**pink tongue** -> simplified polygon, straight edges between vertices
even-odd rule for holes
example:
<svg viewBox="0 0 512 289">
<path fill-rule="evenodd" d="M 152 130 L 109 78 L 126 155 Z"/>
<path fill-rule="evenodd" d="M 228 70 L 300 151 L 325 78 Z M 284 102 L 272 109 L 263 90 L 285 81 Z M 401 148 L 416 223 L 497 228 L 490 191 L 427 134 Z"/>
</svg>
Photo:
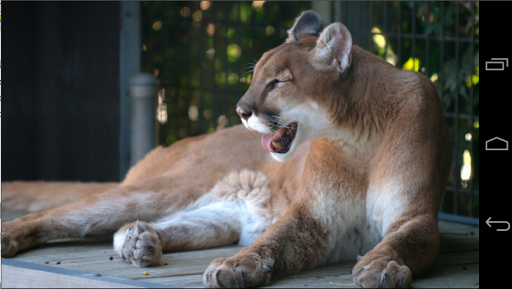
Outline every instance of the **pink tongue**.
<svg viewBox="0 0 512 289">
<path fill-rule="evenodd" d="M 276 133 L 272 134 L 266 134 L 262 136 L 262 144 L 265 149 L 271 152 L 275 151 L 275 150 L 271 143 L 274 141 L 280 141 L 280 136 L 285 134 L 286 127 L 281 127 Z"/>
</svg>

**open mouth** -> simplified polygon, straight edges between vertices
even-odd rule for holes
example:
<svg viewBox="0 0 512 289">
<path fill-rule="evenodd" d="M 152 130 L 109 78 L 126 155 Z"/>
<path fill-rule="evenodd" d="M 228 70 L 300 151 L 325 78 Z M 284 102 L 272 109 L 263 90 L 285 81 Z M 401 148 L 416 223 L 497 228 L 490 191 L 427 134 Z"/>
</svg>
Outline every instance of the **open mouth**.
<svg viewBox="0 0 512 289">
<path fill-rule="evenodd" d="M 293 122 L 285 126 L 280 128 L 273 134 L 267 134 L 263 135 L 262 140 L 262 144 L 265 149 L 271 152 L 278 153 L 284 153 L 288 152 L 290 148 L 297 133 L 298 127 L 298 122 Z"/>
</svg>

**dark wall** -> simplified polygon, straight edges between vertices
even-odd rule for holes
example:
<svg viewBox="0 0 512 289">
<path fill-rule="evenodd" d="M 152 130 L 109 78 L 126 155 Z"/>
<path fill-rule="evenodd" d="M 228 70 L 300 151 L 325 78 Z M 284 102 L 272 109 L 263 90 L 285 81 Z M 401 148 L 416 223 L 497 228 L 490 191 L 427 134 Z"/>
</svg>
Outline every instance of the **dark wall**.
<svg viewBox="0 0 512 289">
<path fill-rule="evenodd" d="M 56 180 L 111 181 L 119 180 L 119 129 L 120 125 L 119 94 L 120 2 L 9 2 L 2 3 L 2 84 L 2 180 Z"/>
</svg>

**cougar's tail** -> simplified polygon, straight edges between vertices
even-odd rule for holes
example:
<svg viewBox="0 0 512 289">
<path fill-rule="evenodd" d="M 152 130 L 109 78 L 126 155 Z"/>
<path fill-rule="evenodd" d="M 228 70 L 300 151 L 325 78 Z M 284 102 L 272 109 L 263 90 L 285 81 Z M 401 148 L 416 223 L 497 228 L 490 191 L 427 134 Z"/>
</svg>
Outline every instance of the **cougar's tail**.
<svg viewBox="0 0 512 289">
<path fill-rule="evenodd" d="M 3 210 L 18 210 L 32 212 L 38 212 L 47 210 L 82 199 L 83 198 L 96 194 L 118 187 L 121 183 L 93 183 L 67 182 L 21 181 L 15 181 L 11 182 L 1 182 L 1 204 Z"/>
</svg>

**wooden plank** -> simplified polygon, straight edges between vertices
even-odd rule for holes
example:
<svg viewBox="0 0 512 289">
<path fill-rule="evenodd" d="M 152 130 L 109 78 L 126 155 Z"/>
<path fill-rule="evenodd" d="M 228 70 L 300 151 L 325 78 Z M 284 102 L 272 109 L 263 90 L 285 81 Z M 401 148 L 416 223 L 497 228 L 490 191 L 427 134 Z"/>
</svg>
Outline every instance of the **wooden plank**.
<svg viewBox="0 0 512 289">
<path fill-rule="evenodd" d="M 479 251 L 466 251 L 462 252 L 457 252 L 441 253 L 437 255 L 435 259 L 433 264 L 433 268 L 438 267 L 444 266 L 459 265 L 479 263 Z"/>
<path fill-rule="evenodd" d="M 103 272 L 111 276 L 134 279 L 144 279 L 148 277 L 165 277 L 185 275 L 202 274 L 213 260 L 220 257 L 231 257 L 244 247 L 240 246 L 230 246 L 221 248 L 183 252 L 164 254 L 158 266 L 144 268 L 149 274 L 148 276 L 140 275 L 140 269 L 128 264 L 123 269 L 117 270 L 111 270 L 107 269 Z M 169 265 L 162 265 L 166 263 Z"/>
<path fill-rule="evenodd" d="M 469 225 L 443 221 L 439 221 L 439 227 L 441 236 L 453 235 L 458 236 L 464 235 L 469 236 L 479 236 L 479 227 Z"/>
<path fill-rule="evenodd" d="M 114 251 L 110 242 L 108 243 L 95 243 L 55 244 L 49 244 L 37 249 L 22 252 L 15 256 L 14 259 L 43 265 L 53 265 L 59 267 L 71 267 L 86 263 L 94 263 L 97 269 L 104 267 L 112 266 L 114 262 L 116 263 L 121 262 L 119 256 Z M 114 257 L 111 262 L 110 257 Z M 55 264 L 60 261 L 59 265 Z"/>
<path fill-rule="evenodd" d="M 203 283 L 202 282 L 203 275 L 202 273 L 200 274 L 185 275 L 177 276 L 165 277 L 151 278 L 151 275 L 149 276 L 150 278 L 146 279 L 146 281 L 165 285 L 170 285 L 184 287 L 191 287 L 193 288 L 204 287 Z"/>
<path fill-rule="evenodd" d="M 436 267 L 430 270 L 424 275 L 414 280 L 411 285 L 411 288 L 443 288 L 452 287 L 450 288 L 471 287 L 478 288 L 479 286 L 475 285 L 479 280 L 479 264 L 466 264 L 464 265 L 456 265 L 441 267 Z M 334 274 L 330 276 L 317 276 L 319 277 L 310 276 L 302 279 L 302 273 L 294 276 L 297 278 L 273 279 L 270 285 L 264 288 L 278 288 L 282 287 L 293 288 L 299 287 L 306 288 L 331 288 L 335 287 L 342 288 L 355 288 L 355 285 L 345 286 L 336 285 L 329 283 L 346 284 L 353 284 L 352 274 Z M 185 287 L 202 287 L 202 274 L 187 276 L 177 276 L 165 278 L 156 278 L 150 282 L 162 284 L 170 284 L 179 285 Z"/>
<path fill-rule="evenodd" d="M 315 280 L 315 278 L 319 278 L 337 276 L 346 274 L 350 275 L 350 272 L 355 264 L 355 262 L 346 262 L 337 264 L 321 266 L 316 268 L 293 275 L 277 277 L 273 279 L 272 283 L 277 282 L 276 284 L 287 284 L 290 282 L 294 284 L 298 284 L 302 282 L 306 285 L 309 281 L 295 281 L 299 279 Z M 203 270 L 197 274 L 187 275 L 178 275 L 170 277 L 160 276 L 145 280 L 161 284 L 170 284 L 188 287 L 195 287 L 202 286 L 202 276 Z M 288 285 L 288 287 L 294 287 L 294 285 Z M 151 271 L 149 277 L 152 277 Z M 282 287 L 285 286 L 278 285 Z"/>
<path fill-rule="evenodd" d="M 264 286 L 263 288 L 295 288 L 299 287 L 310 288 L 318 288 L 323 287 L 327 288 L 342 287 L 339 285 L 329 283 L 329 282 L 341 284 L 352 284 L 353 282 L 351 274 L 338 274 L 323 276 L 317 276 L 302 277 L 302 273 L 298 275 L 292 275 L 300 278 L 273 278 L 271 282 L 268 286 Z M 162 284 L 172 284 L 176 286 L 191 287 L 203 287 L 202 278 L 202 274 L 194 274 L 196 275 L 182 276 L 177 276 L 151 279 L 151 282 Z M 353 288 L 358 287 L 354 285 L 352 286 L 342 286 L 344 287 Z"/>
<path fill-rule="evenodd" d="M 213 249 L 170 253 L 164 254 L 158 265 L 142 269 L 129 264 L 123 263 L 121 259 L 113 249 L 110 243 L 78 243 L 72 245 L 68 244 L 60 246 L 54 243 L 48 248 L 44 247 L 36 250 L 29 250 L 21 253 L 14 258 L 17 260 L 24 261 L 53 267 L 73 269 L 91 273 L 100 273 L 106 275 L 134 279 L 146 279 L 148 275 L 141 275 L 142 270 L 149 272 L 151 277 L 195 274 L 202 273 L 210 263 L 210 262 L 219 257 L 229 257 L 235 254 L 244 247 L 240 246 L 231 246 Z M 109 260 L 112 255 L 113 260 Z M 57 260 L 61 264 L 56 264 Z"/>
<path fill-rule="evenodd" d="M 476 226 L 465 224 L 440 220 L 439 219 L 438 224 L 440 232 L 447 232 L 457 230 L 461 230 L 476 229 L 480 227 Z"/>
<path fill-rule="evenodd" d="M 312 277 L 292 279 L 280 279 L 274 280 L 267 286 L 262 287 L 264 288 L 359 288 L 354 283 L 353 278 L 351 274 L 344 274 L 338 275 L 316 277 Z M 342 284 L 344 285 L 337 285 Z"/>
<path fill-rule="evenodd" d="M 58 241 L 49 243 L 39 248 L 22 252 L 12 259 L 32 263 L 41 267 L 39 273 L 29 272 L 32 268 L 5 267 L 11 276 L 38 276 L 18 284 L 10 283 L 19 286 L 46 286 L 47 279 L 58 280 L 67 284 L 60 284 L 51 287 L 61 287 L 65 286 L 76 287 L 75 283 L 66 279 L 72 277 L 52 276 L 56 272 L 48 272 L 48 270 L 68 269 L 83 274 L 100 274 L 105 278 L 116 278 L 129 281 L 176 286 L 195 287 L 202 287 L 202 275 L 210 262 L 219 257 L 230 257 L 238 252 L 243 246 L 232 246 L 203 250 L 169 253 L 164 255 L 157 266 L 145 268 L 138 268 L 122 262 L 120 257 L 113 250 L 112 241 L 100 242 L 94 242 L 82 240 L 69 240 L 65 242 Z M 463 284 L 471 286 L 478 281 L 478 270 L 475 275 L 474 265 L 478 269 L 479 255 L 479 227 L 443 221 L 439 221 L 440 231 L 447 234 L 442 234 L 440 253 L 435 259 L 433 268 L 423 277 L 413 282 L 412 287 L 444 287 L 446 283 L 451 287 Z M 352 277 L 350 273 L 356 261 L 323 266 L 294 275 L 275 278 L 269 287 L 352 287 L 336 285 L 328 283 L 352 284 Z M 107 280 L 96 277 L 88 281 L 81 281 L 82 286 L 90 287 L 94 286 L 107 287 L 108 284 L 97 284 L 92 282 Z M 7 212 L 7 219 L 22 216 L 21 212 L 4 211 L 4 218 Z M 473 235 L 459 235 L 473 231 Z M 141 275 L 143 271 L 149 272 L 149 275 Z M 11 278 L 9 282 L 21 282 Z M 469 268 L 462 271 L 462 267 Z M 5 282 L 1 285 L 7 286 Z M 81 276 L 77 277 L 88 279 Z"/>
<path fill-rule="evenodd" d="M 100 274 L 86 273 L 79 271 L 60 268 L 55 268 L 19 261 L 7 259 L 2 259 L 2 270 L 4 274 L 2 287 L 41 288 L 91 288 L 95 287 L 112 288 L 176 288 L 159 284 L 106 276 Z"/>
<path fill-rule="evenodd" d="M 441 267 L 437 267 L 429 271 L 423 276 L 414 280 L 411 284 L 411 288 L 445 288 L 449 287 L 453 288 L 470 287 L 478 288 L 480 285 L 473 285 L 479 282 L 479 264 L 467 264 L 463 265 L 456 265 Z M 302 278 L 274 280 L 267 288 L 276 288 L 285 287 L 292 288 L 296 287 L 307 288 L 331 288 L 335 287 L 340 288 L 356 288 L 357 286 L 347 284 L 353 284 L 353 279 L 351 274 L 325 276 Z M 345 284 L 346 286 L 336 285 L 331 283 Z"/>
<path fill-rule="evenodd" d="M 350 272 L 355 264 L 355 262 L 347 262 L 345 263 L 323 266 L 297 274 L 274 278 L 268 288 L 291 287 L 341 287 L 338 285 L 333 285 L 328 282 L 343 284 L 353 284 Z M 469 252 L 459 252 L 439 254 L 436 258 L 431 271 L 438 267 L 458 265 L 462 268 L 468 264 L 472 265 L 479 262 L 479 251 L 473 251 Z M 144 280 L 161 284 L 176 285 L 187 287 L 195 287 L 202 286 L 202 272 L 197 274 L 167 277 L 161 276 Z M 342 286 L 345 287 L 355 287 L 353 286 Z M 471 270 L 466 273 L 470 274 Z"/>
<path fill-rule="evenodd" d="M 336 275 L 351 274 L 351 269 L 355 266 L 356 262 L 354 261 L 352 262 L 347 262 L 328 265 L 320 266 L 316 268 L 302 272 L 298 274 L 276 277 L 276 280 L 284 280 L 288 279 L 307 278 L 314 277 L 331 276 Z"/>
<path fill-rule="evenodd" d="M 432 269 L 411 283 L 411 288 L 465 288 L 469 287 L 474 288 L 479 288 L 479 284 L 475 285 L 479 280 L 479 264 L 467 264 L 463 265 L 457 265 L 438 267 Z"/>
<path fill-rule="evenodd" d="M 441 235 L 440 253 L 451 252 L 455 252 L 470 251 L 479 250 L 479 236 L 459 236 L 447 235 L 445 236 Z"/>
<path fill-rule="evenodd" d="M 71 276 L 54 273 L 15 267 L 6 265 L 2 265 L 3 277 L 2 282 L 3 280 L 2 286 L 9 288 L 97 288 L 138 288 L 140 287 L 95 280 L 87 279 L 75 276 Z"/>
<path fill-rule="evenodd" d="M 414 280 L 411 285 L 411 288 L 455 288 L 468 287 L 479 288 L 479 284 L 475 285 L 479 280 L 479 264 L 467 264 L 465 265 L 456 265 L 434 268 L 430 270 L 424 275 Z M 320 276 L 316 277 L 312 276 L 304 278 L 277 279 L 273 279 L 270 285 L 263 287 L 264 288 L 333 288 L 356 288 L 357 286 L 348 284 L 353 284 L 353 278 L 351 274 L 336 274 L 329 276 Z M 157 278 L 151 282 L 163 284 L 178 284 L 185 287 L 202 287 L 202 274 L 198 274 L 191 276 L 178 276 L 166 278 Z M 336 285 L 338 284 L 343 284 L 346 286 Z"/>
<path fill-rule="evenodd" d="M 20 252 L 15 256 L 18 258 L 36 258 L 49 255 L 55 256 L 55 258 L 59 258 L 66 259 L 73 258 L 68 254 L 76 254 L 76 256 L 86 255 L 89 256 L 99 256 L 107 254 L 114 252 L 112 242 L 95 242 L 75 241 L 70 242 L 48 243 L 36 248 Z"/>
<path fill-rule="evenodd" d="M 349 274 L 356 263 L 355 261 L 349 262 L 322 266 L 294 275 L 280 277 L 276 278 L 279 280 L 292 279 L 313 277 L 330 276 L 338 275 Z M 479 262 L 479 251 L 472 251 L 468 252 L 464 251 L 465 252 L 451 252 L 447 253 L 439 254 L 434 261 L 433 265 L 438 267 L 442 266 L 446 266 L 460 264 L 460 265 L 467 264 L 473 264 Z"/>
</svg>

